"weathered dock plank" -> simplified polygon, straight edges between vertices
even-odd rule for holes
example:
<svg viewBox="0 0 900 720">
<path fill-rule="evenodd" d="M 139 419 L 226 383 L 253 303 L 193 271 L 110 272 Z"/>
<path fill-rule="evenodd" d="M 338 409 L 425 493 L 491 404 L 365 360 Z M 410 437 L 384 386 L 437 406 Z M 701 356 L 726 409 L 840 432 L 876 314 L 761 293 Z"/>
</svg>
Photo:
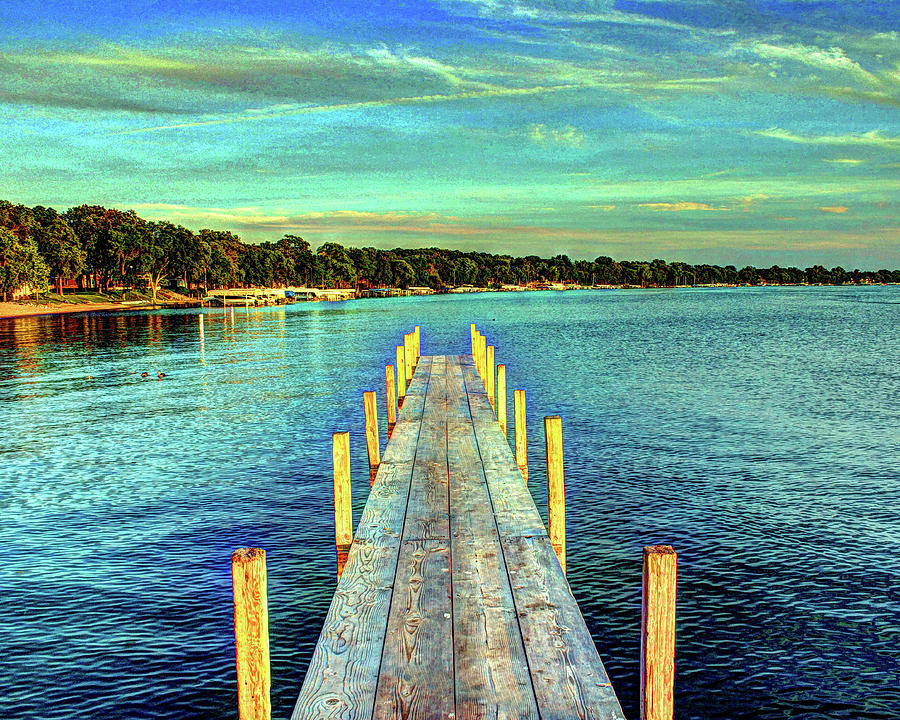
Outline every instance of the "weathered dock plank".
<svg viewBox="0 0 900 720">
<path fill-rule="evenodd" d="M 448 426 L 448 456 L 450 487 L 450 508 L 455 669 L 456 679 L 456 717 L 460 719 L 501 718 L 517 718 L 538 720 L 539 716 L 517 620 L 511 589 L 489 493 L 480 461 L 459 359 L 455 357 L 449 361 Z"/>
<path fill-rule="evenodd" d="M 372 488 L 292 718 L 336 718 L 379 720 L 386 718 L 456 720 L 490 718 L 545 720 L 576 718 L 623 720 L 621 709 L 533 501 L 470 356 L 422 356 Z"/>
</svg>

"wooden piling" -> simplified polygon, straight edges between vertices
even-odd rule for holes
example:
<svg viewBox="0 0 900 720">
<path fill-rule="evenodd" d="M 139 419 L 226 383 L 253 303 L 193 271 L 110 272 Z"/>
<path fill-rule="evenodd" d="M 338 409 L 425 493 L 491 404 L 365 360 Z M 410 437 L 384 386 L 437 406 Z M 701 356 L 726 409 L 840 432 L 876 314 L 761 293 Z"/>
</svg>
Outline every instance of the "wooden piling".
<svg viewBox="0 0 900 720">
<path fill-rule="evenodd" d="M 381 462 L 378 429 L 376 395 L 376 391 L 367 391 L 363 393 L 364 402 L 365 427 L 370 473 L 370 485 L 374 484 L 380 462 Z"/>
<path fill-rule="evenodd" d="M 520 470 L 527 486 L 528 480 L 527 451 L 526 406 L 526 399 L 525 390 L 519 389 L 514 391 L 514 412 L 515 434 L 515 455 L 516 463 Z"/>
<path fill-rule="evenodd" d="M 204 339 L 204 317 L 202 313 L 198 317 L 199 333 L 199 337 L 201 341 Z"/>
<path fill-rule="evenodd" d="M 474 359 L 475 353 L 475 345 L 476 327 L 475 323 L 471 323 L 470 326 L 471 353 Z"/>
<path fill-rule="evenodd" d="M 414 370 L 412 356 L 413 353 L 411 332 L 404 335 L 404 357 L 406 382 L 407 390 L 411 383 Z"/>
<path fill-rule="evenodd" d="M 406 367 L 404 350 L 404 346 L 396 346 L 396 360 L 397 382 L 398 408 L 401 408 L 405 398 L 406 392 L 405 367 Z"/>
<path fill-rule="evenodd" d="M 487 347 L 486 362 L 486 390 L 490 403 L 492 409 L 496 411 L 495 384 L 495 347 L 492 345 Z"/>
<path fill-rule="evenodd" d="M 551 542 L 559 560 L 562 571 L 566 573 L 565 497 L 563 459 L 562 428 L 560 416 L 549 416 L 544 418 L 544 422 L 548 491 L 548 530 Z"/>
<path fill-rule="evenodd" d="M 234 308 L 233 305 L 230 309 L 230 319 L 233 325 L 234 323 Z"/>
<path fill-rule="evenodd" d="M 420 328 L 417 324 L 414 329 L 415 341 L 415 359 L 418 364 L 418 360 L 421 356 L 421 348 L 420 339 L 421 335 L 420 332 Z"/>
<path fill-rule="evenodd" d="M 487 374 L 486 365 L 486 336 L 479 334 L 479 357 L 481 369 L 480 368 L 480 373 L 483 384 L 486 390 L 486 378 Z"/>
<path fill-rule="evenodd" d="M 352 505 L 350 485 L 349 444 L 349 432 L 344 432 L 333 433 L 333 469 L 335 520 L 335 537 L 337 556 L 337 577 L 339 581 L 344 568 L 352 541 Z"/>
<path fill-rule="evenodd" d="M 676 573 L 677 555 L 671 546 L 659 545 L 643 547 L 643 590 L 642 609 L 640 702 L 641 720 L 672 720 L 674 711 L 674 662 L 675 640 Z"/>
<path fill-rule="evenodd" d="M 231 555 L 233 590 L 235 641 L 238 693 L 238 720 L 271 720 L 271 703 L 270 696 L 271 680 L 266 583 L 267 585 L 265 550 L 258 548 L 240 548 Z"/>
<path fill-rule="evenodd" d="M 397 419 L 396 391 L 394 365 L 386 365 L 386 392 L 388 432 L 388 440 L 390 438 Z"/>
<path fill-rule="evenodd" d="M 496 410 L 498 423 L 505 437 L 507 435 L 507 405 L 506 382 L 506 364 L 499 364 L 497 367 Z"/>
</svg>

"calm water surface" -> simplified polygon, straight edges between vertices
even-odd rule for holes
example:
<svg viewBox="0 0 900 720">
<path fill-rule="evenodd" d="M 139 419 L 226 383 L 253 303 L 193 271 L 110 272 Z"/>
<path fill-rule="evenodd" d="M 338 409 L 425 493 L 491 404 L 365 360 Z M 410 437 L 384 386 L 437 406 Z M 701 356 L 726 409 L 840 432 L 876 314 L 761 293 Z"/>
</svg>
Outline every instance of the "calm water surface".
<svg viewBox="0 0 900 720">
<path fill-rule="evenodd" d="M 641 546 L 668 543 L 679 551 L 676 718 L 871 718 L 900 718 L 900 430 L 900 287 L 497 294 L 310 304 L 236 312 L 233 324 L 214 310 L 207 316 L 205 343 L 198 342 L 196 311 L 0 320 L 0 541 L 7 550 L 0 571 L 5 620 L 0 639 L 0 718 L 230 718 L 236 707 L 229 555 L 236 546 L 262 546 L 268 554 L 274 717 L 288 717 L 335 586 L 329 437 L 334 430 L 351 431 L 355 519 L 364 505 L 368 485 L 361 392 L 383 388 L 384 368 L 403 332 L 421 325 L 424 354 L 467 351 L 470 321 L 478 322 L 508 366 L 510 387 L 528 390 L 531 485 L 538 506 L 544 509 L 541 416 L 563 416 L 567 468 L 569 579 L 628 717 L 637 718 Z"/>
</svg>

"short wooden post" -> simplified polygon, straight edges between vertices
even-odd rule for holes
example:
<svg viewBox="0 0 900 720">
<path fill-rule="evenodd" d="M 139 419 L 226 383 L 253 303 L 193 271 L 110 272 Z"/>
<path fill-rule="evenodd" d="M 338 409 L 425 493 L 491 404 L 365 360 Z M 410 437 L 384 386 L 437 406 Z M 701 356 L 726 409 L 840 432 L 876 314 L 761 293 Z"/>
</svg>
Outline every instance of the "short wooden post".
<svg viewBox="0 0 900 720">
<path fill-rule="evenodd" d="M 349 444 L 349 432 L 333 433 L 333 469 L 335 520 L 335 536 L 337 556 L 337 578 L 340 579 L 348 557 L 350 547 L 352 543 L 352 505 L 350 485 Z"/>
<path fill-rule="evenodd" d="M 201 341 L 204 339 L 204 317 L 202 313 L 198 317 L 199 333 L 199 337 Z"/>
<path fill-rule="evenodd" d="M 566 572 L 565 496 L 563 460 L 562 429 L 560 416 L 549 416 L 544 418 L 544 423 L 548 488 L 548 507 L 549 533 L 550 539 L 564 573 Z"/>
<path fill-rule="evenodd" d="M 406 393 L 405 367 L 406 367 L 404 348 L 403 346 L 396 346 L 396 360 L 397 382 L 398 408 L 402 408 Z"/>
<path fill-rule="evenodd" d="M 524 480 L 527 486 L 528 480 L 527 451 L 526 407 L 526 397 L 524 389 L 514 390 L 514 412 L 515 434 L 515 452 L 516 462 L 523 476 Z"/>
<path fill-rule="evenodd" d="M 641 720 L 672 720 L 674 711 L 674 664 L 675 642 L 676 574 L 677 555 L 671 546 L 659 545 L 643 547 L 643 593 L 642 608 L 640 700 Z"/>
<path fill-rule="evenodd" d="M 496 408 L 498 423 L 504 435 L 507 436 L 507 408 L 506 385 L 506 364 L 498 364 L 497 369 Z"/>
<path fill-rule="evenodd" d="M 390 364 L 386 366 L 386 387 L 388 434 L 388 439 L 390 439 L 397 417 L 396 392 L 394 365 Z"/>
<path fill-rule="evenodd" d="M 234 551 L 231 555 L 234 610 L 235 643 L 238 693 L 238 720 L 271 720 L 270 688 L 271 684 L 267 600 L 267 583 L 265 551 L 259 548 L 241 548 Z"/>
<path fill-rule="evenodd" d="M 492 410 L 496 410 L 495 387 L 495 349 L 492 345 L 487 347 L 486 366 L 486 389 Z"/>
<path fill-rule="evenodd" d="M 377 474 L 378 468 L 381 462 L 378 429 L 376 397 L 376 391 L 367 391 L 363 393 L 364 402 L 365 427 L 370 473 L 370 485 L 373 485 Z"/>
</svg>

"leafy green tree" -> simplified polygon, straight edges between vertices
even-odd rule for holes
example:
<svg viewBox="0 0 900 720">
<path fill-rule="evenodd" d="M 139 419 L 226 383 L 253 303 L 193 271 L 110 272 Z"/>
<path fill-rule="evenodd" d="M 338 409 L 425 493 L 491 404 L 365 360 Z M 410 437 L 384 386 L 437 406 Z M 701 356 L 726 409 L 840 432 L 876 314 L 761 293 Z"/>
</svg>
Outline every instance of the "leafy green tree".
<svg viewBox="0 0 900 720">
<path fill-rule="evenodd" d="M 62 294 L 62 282 L 64 278 L 75 278 L 81 275 L 85 268 L 86 254 L 74 232 L 60 214 L 52 208 L 37 206 L 31 209 L 35 220 L 32 232 L 40 253 L 49 268 L 51 275 L 56 278 L 57 292 Z"/>
<path fill-rule="evenodd" d="M 24 233 L 19 237 L 6 227 L 0 227 L 0 291 L 5 302 L 8 294 L 16 294 L 28 289 L 33 293 L 45 291 L 49 278 L 49 269 L 41 257 L 36 242 Z"/>
</svg>

